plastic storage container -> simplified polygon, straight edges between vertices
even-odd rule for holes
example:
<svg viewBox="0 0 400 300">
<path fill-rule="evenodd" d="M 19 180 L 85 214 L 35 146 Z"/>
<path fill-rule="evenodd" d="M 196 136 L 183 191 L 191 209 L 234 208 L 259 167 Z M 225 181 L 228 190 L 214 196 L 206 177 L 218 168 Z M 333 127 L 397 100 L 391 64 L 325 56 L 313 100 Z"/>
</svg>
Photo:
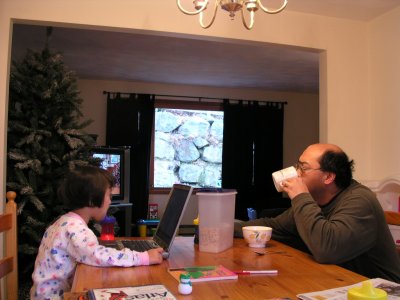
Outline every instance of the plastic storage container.
<svg viewBox="0 0 400 300">
<path fill-rule="evenodd" d="M 199 250 L 204 252 L 219 253 L 233 246 L 234 219 L 235 207 L 236 190 L 216 189 L 209 189 L 205 190 L 201 190 L 195 195 L 198 197 L 199 219 Z"/>
<path fill-rule="evenodd" d="M 147 226 L 144 220 L 140 220 L 137 222 L 139 235 L 141 237 L 146 237 L 147 235 Z"/>
</svg>

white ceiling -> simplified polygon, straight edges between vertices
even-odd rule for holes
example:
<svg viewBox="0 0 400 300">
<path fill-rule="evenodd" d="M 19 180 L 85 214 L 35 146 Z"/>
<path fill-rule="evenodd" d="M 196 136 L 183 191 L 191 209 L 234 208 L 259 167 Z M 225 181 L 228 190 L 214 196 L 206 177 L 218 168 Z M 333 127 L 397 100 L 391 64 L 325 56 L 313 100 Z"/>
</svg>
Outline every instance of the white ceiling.
<svg viewBox="0 0 400 300">
<path fill-rule="evenodd" d="M 288 0 L 287 10 L 325 16 L 350 19 L 364 21 L 369 21 L 399 6 L 400 6 L 400 0 Z"/>
<path fill-rule="evenodd" d="M 81 78 L 115 80 L 124 80 L 223 87 L 253 88 L 283 91 L 308 92 L 318 93 L 318 53 L 309 49 L 305 49 L 261 43 L 243 44 L 214 41 L 209 41 L 142 34 L 123 33 L 67 28 L 54 28 L 49 42 L 50 48 L 63 54 L 66 65 Z M 400 5 L 400 0 L 289 0 L 286 10 L 333 17 L 348 18 L 356 20 L 368 21 Z M 12 58 L 18 60 L 24 55 L 27 48 L 39 50 L 44 47 L 46 27 L 26 25 L 15 25 L 13 31 Z M 193 22 L 197 22 L 197 18 L 193 18 Z"/>
</svg>

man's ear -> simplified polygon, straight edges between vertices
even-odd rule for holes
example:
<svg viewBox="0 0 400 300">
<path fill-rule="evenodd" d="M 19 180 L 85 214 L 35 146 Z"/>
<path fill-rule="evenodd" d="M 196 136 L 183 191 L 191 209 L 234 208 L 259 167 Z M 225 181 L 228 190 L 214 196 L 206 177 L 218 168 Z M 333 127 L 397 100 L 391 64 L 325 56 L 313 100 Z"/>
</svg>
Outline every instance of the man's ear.
<svg viewBox="0 0 400 300">
<path fill-rule="evenodd" d="M 325 176 L 324 179 L 324 183 L 326 184 L 330 184 L 334 182 L 336 177 L 336 174 L 331 172 L 326 172 L 324 176 Z"/>
</svg>

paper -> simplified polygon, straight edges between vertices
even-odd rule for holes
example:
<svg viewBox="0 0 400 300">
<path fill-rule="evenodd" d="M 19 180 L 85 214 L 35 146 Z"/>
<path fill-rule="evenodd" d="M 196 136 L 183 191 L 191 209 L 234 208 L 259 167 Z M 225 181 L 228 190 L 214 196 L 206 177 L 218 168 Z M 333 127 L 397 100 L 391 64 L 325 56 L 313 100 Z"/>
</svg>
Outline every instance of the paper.
<svg viewBox="0 0 400 300">
<path fill-rule="evenodd" d="M 123 299 L 137 299 L 160 300 L 177 300 L 168 290 L 164 285 L 144 285 L 142 286 L 121 287 L 117 288 L 102 288 L 89 290 L 89 299 L 94 300 L 100 300 Z"/>
<path fill-rule="evenodd" d="M 315 292 L 300 294 L 296 296 L 300 299 L 307 300 L 347 300 L 347 291 L 351 288 L 358 286 L 361 286 L 362 282 L 357 284 L 351 285 L 343 287 L 326 290 Z M 386 291 L 388 295 L 388 300 L 399 300 L 400 294 L 400 284 L 383 279 L 379 278 L 370 279 L 369 280 L 375 288 L 379 288 Z"/>
</svg>

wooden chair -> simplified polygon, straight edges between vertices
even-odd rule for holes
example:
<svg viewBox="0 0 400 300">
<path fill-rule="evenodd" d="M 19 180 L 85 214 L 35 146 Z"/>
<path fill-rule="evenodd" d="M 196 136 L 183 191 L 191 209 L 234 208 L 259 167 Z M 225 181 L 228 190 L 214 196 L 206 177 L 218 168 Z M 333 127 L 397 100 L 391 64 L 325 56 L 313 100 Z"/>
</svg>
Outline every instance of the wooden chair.
<svg viewBox="0 0 400 300">
<path fill-rule="evenodd" d="M 0 232 L 4 232 L 6 248 L 5 255 L 0 261 L 0 278 L 5 277 L 5 285 L 7 300 L 18 300 L 18 279 L 17 252 L 17 229 L 16 206 L 15 200 L 16 196 L 16 192 L 9 191 L 6 195 L 8 200 L 5 209 L 5 213 L 0 215 Z M 0 289 L 0 300 L 2 295 Z"/>
<path fill-rule="evenodd" d="M 399 226 L 400 224 L 400 213 L 392 211 L 384 211 L 385 215 L 386 221 L 389 225 L 395 225 Z"/>
<path fill-rule="evenodd" d="M 400 213 L 392 211 L 384 211 L 387 224 L 389 225 L 393 225 L 400 226 Z M 400 257 L 400 246 L 396 246 L 397 252 L 399 255 Z"/>
</svg>

